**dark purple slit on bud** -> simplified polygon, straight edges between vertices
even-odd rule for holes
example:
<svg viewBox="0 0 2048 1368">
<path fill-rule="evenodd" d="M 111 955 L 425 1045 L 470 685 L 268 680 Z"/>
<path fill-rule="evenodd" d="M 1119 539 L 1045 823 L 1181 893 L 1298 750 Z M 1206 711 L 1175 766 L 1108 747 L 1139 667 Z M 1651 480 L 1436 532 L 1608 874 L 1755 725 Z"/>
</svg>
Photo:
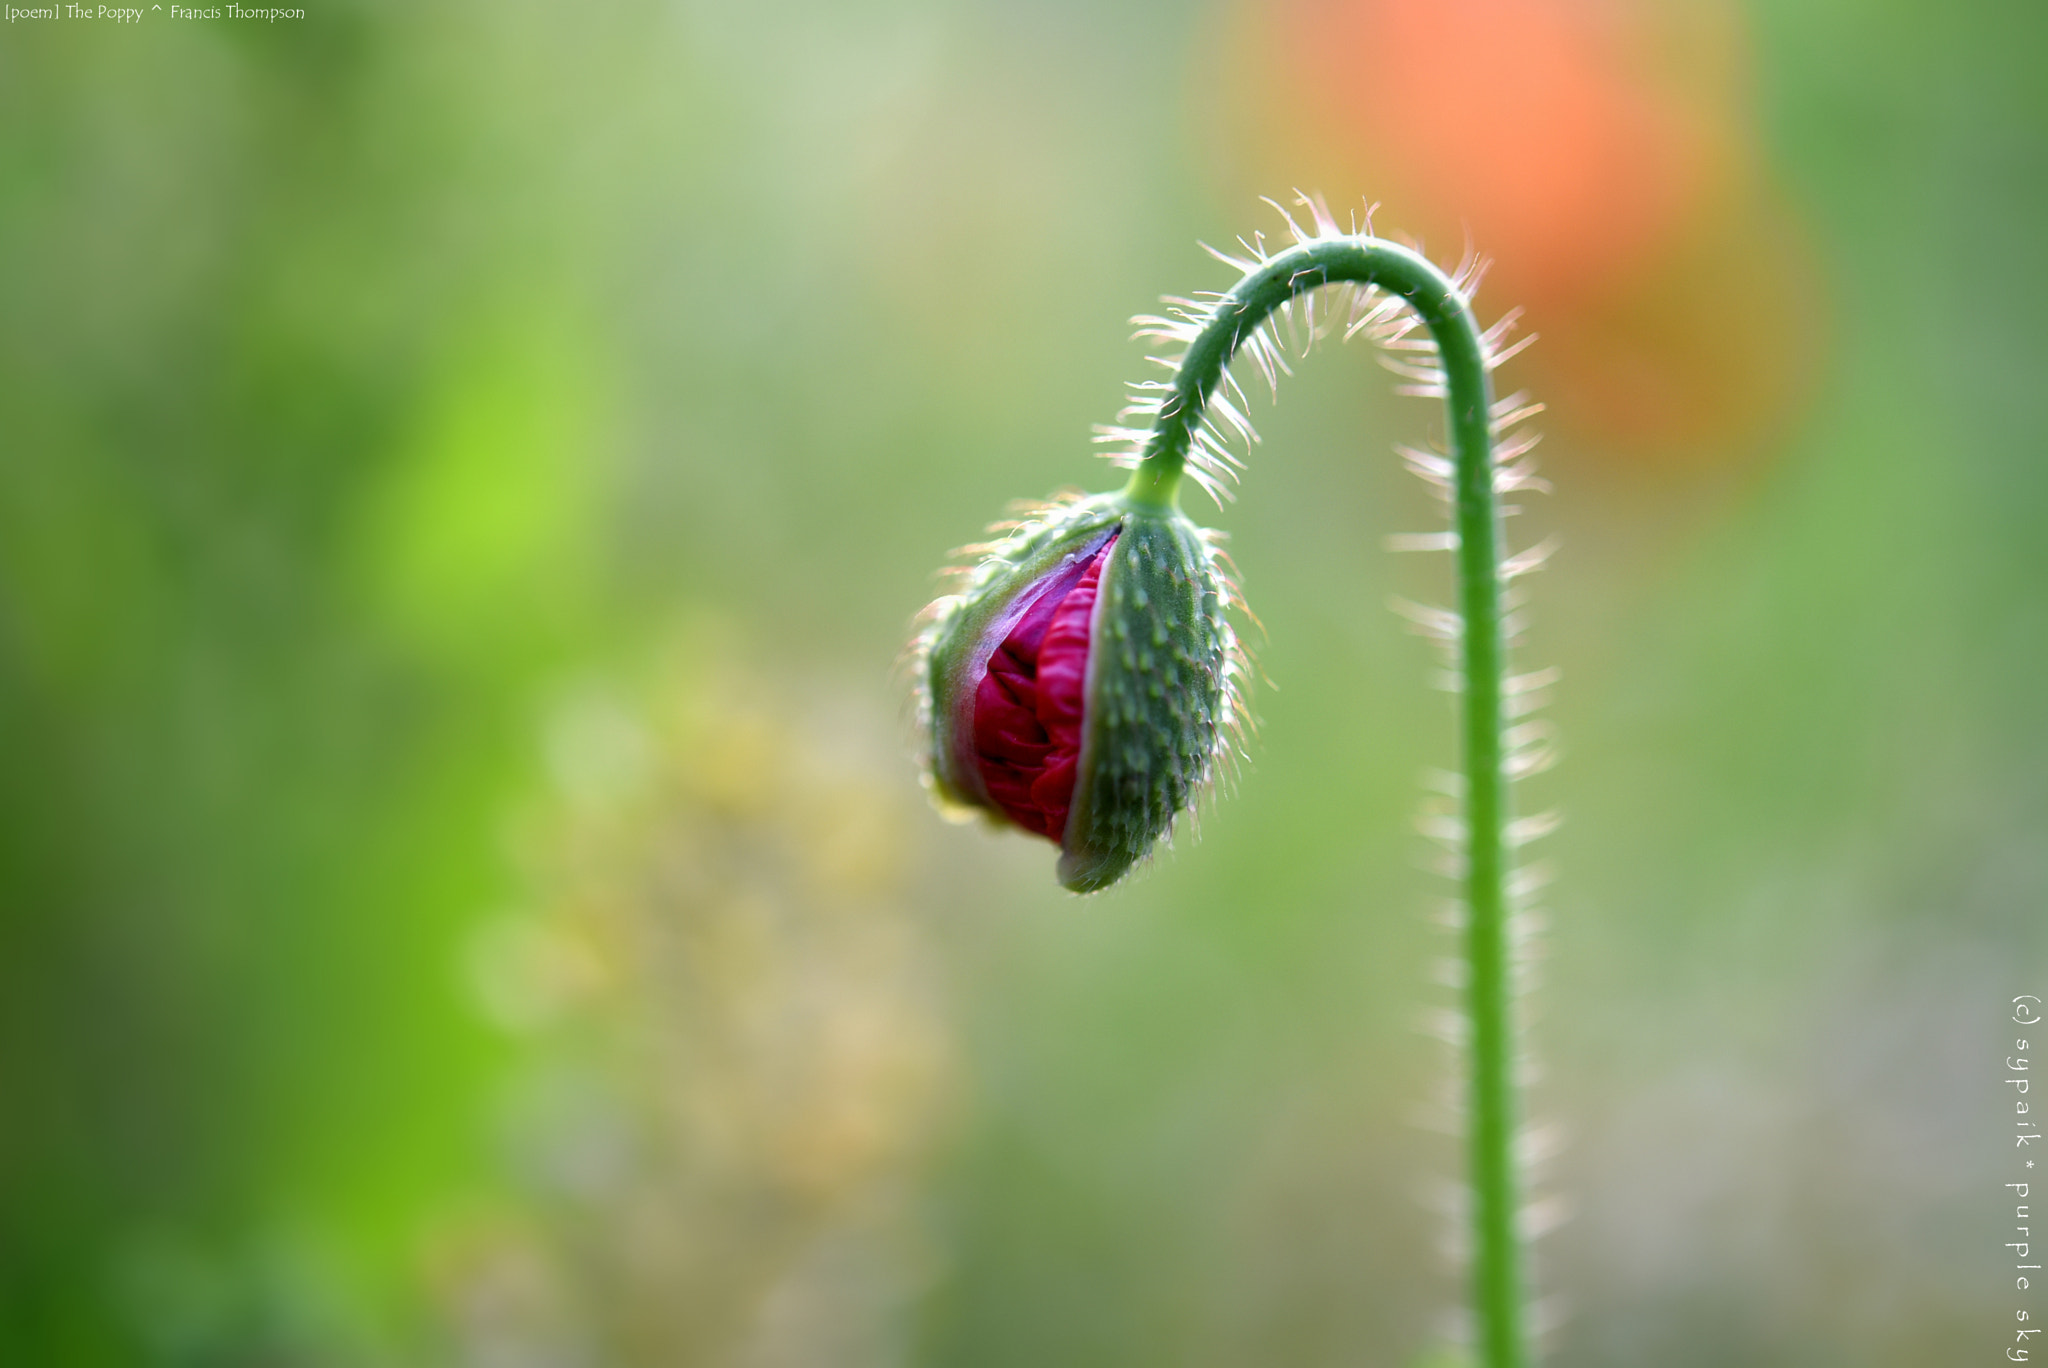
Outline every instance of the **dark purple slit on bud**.
<svg viewBox="0 0 2048 1368">
<path fill-rule="evenodd" d="M 983 785 L 991 800 L 1017 825 L 1061 843 L 1074 791 L 1084 721 L 1086 680 L 1092 618 L 1103 566 L 1116 538 L 1113 534 L 1068 589 L 1047 591 L 1027 609 L 990 656 L 987 671 L 976 688 L 973 716 L 973 748 Z"/>
</svg>

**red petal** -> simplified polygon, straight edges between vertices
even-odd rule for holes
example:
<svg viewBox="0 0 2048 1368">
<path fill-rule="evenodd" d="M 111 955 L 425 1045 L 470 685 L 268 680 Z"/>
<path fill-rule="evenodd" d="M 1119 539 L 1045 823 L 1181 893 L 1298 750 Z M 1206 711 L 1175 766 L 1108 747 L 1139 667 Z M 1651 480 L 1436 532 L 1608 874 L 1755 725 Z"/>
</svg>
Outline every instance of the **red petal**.
<svg viewBox="0 0 2048 1368">
<path fill-rule="evenodd" d="M 1115 539 L 1114 535 L 1090 560 L 1085 570 L 1066 592 L 1047 592 L 1025 612 L 990 658 L 989 670 L 976 687 L 973 739 L 984 785 L 992 801 L 1019 826 L 1060 842 L 1069 813 L 1085 719 L 1085 689 L 1092 617 L 1103 566 Z"/>
<path fill-rule="evenodd" d="M 1036 713 L 1037 687 L 1027 670 L 1005 644 L 991 656 L 989 671 L 977 688 L 975 710 L 976 751 L 987 757 L 1014 763 L 1040 764 L 1050 744 Z"/>
<path fill-rule="evenodd" d="M 1092 612 L 1096 599 L 1105 550 L 1096 557 L 1075 587 L 1060 603 L 1045 633 L 1037 657 L 1035 711 L 1054 747 L 1076 753 L 1080 745 Z"/>
</svg>

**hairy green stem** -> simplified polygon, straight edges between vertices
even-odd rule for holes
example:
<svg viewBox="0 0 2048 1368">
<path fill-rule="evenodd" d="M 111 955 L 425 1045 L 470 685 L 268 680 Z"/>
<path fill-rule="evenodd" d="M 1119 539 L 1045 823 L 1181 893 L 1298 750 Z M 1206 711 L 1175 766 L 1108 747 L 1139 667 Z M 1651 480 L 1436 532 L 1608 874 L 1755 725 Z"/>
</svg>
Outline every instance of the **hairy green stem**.
<svg viewBox="0 0 2048 1368">
<path fill-rule="evenodd" d="M 1505 860 L 1509 806 L 1503 769 L 1502 702 L 1505 659 L 1501 622 L 1501 535 L 1494 487 L 1492 389 L 1486 344 L 1462 292 L 1442 271 L 1414 251 L 1368 236 L 1315 239 L 1277 255 L 1244 277 L 1219 303 L 1181 361 L 1130 483 L 1129 498 L 1162 505 L 1173 502 L 1194 432 L 1236 349 L 1271 313 L 1296 295 L 1339 281 L 1374 286 L 1407 301 L 1435 340 L 1445 381 L 1453 460 L 1458 599 L 1461 616 L 1462 759 L 1465 780 L 1467 1008 L 1470 1028 L 1469 1161 L 1474 1242 L 1471 1288 L 1482 1368 L 1524 1368 L 1523 1282 L 1514 1145 L 1518 1109 Z"/>
</svg>

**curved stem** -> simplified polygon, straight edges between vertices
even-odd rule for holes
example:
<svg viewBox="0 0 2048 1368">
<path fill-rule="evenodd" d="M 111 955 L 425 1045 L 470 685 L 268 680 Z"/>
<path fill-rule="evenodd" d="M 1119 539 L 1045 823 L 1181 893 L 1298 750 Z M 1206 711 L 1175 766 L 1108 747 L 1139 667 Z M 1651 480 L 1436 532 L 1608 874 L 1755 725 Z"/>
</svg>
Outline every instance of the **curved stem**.
<svg viewBox="0 0 2048 1368">
<path fill-rule="evenodd" d="M 1470 1026 L 1469 1134 L 1474 1252 L 1472 1295 L 1483 1368 L 1522 1368 L 1526 1361 L 1514 1138 L 1518 1120 L 1505 876 L 1505 835 L 1510 810 L 1502 767 L 1502 699 L 1505 658 L 1501 624 L 1500 528 L 1494 488 L 1492 390 L 1487 347 L 1463 293 L 1444 273 L 1416 252 L 1369 237 L 1319 238 L 1279 254 L 1248 275 L 1218 303 L 1181 361 L 1126 493 L 1134 501 L 1172 503 L 1194 431 L 1236 349 L 1276 308 L 1296 295 L 1338 281 L 1375 286 L 1407 301 L 1433 336 L 1444 375 L 1453 459 L 1459 609 L 1461 613 L 1462 754 L 1466 791 L 1467 1006 Z"/>
</svg>

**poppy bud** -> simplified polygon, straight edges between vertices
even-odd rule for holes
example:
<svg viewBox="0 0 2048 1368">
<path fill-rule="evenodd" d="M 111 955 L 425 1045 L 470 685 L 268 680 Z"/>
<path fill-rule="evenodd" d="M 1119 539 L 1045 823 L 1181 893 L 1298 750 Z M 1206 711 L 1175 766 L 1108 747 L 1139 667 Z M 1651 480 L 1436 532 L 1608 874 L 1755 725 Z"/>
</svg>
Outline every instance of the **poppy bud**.
<svg viewBox="0 0 2048 1368">
<path fill-rule="evenodd" d="M 937 602 L 920 642 L 919 694 L 929 738 L 929 784 L 942 804 L 976 810 L 1060 844 L 1059 880 L 1075 892 L 1096 891 L 1120 878 L 1196 799 L 1238 711 L 1239 651 L 1225 614 L 1233 593 L 1208 534 L 1175 509 L 1112 494 L 1064 501 L 1038 510 L 985 551 L 963 594 Z"/>
</svg>

